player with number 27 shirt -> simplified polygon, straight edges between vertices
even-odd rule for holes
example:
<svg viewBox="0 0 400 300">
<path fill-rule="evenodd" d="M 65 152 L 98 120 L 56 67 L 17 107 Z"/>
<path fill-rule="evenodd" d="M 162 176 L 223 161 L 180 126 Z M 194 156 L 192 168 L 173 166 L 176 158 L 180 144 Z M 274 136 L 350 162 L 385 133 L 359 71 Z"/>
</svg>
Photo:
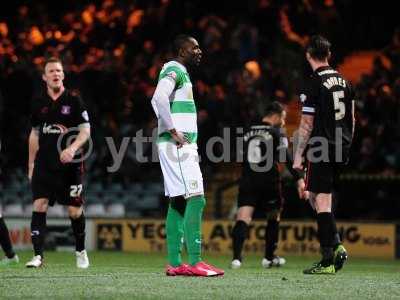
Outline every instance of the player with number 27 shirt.
<svg viewBox="0 0 400 300">
<path fill-rule="evenodd" d="M 78 268 L 86 268 L 90 265 L 85 248 L 85 217 L 83 212 L 82 183 L 82 174 L 83 168 L 81 155 L 79 151 L 90 137 L 90 126 L 88 114 L 80 97 L 65 89 L 63 84 L 64 76 L 62 62 L 56 58 L 50 58 L 45 64 L 42 77 L 46 85 L 46 91 L 33 101 L 31 122 L 32 128 L 29 138 L 29 158 L 28 175 L 32 185 L 33 201 L 33 208 L 31 226 L 31 235 L 35 256 L 25 265 L 30 268 L 42 267 L 44 261 L 43 252 L 46 229 L 46 216 L 48 205 L 52 206 L 56 201 L 60 204 L 67 205 L 73 231 L 76 241 L 76 260 Z M 74 131 L 79 133 L 74 137 Z"/>
</svg>

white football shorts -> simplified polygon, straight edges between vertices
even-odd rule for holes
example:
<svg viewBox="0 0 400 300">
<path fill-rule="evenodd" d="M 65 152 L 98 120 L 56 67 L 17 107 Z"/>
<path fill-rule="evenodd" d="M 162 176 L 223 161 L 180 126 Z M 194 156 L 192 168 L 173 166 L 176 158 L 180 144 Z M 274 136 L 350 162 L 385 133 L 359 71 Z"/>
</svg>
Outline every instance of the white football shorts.
<svg viewBox="0 0 400 300">
<path fill-rule="evenodd" d="M 168 142 L 158 143 L 158 148 L 159 158 L 164 180 L 165 196 L 170 197 L 183 196 L 187 198 L 198 195 L 204 195 L 203 179 L 199 164 L 199 158 L 196 144 L 187 144 L 178 149 L 175 144 Z"/>
</svg>

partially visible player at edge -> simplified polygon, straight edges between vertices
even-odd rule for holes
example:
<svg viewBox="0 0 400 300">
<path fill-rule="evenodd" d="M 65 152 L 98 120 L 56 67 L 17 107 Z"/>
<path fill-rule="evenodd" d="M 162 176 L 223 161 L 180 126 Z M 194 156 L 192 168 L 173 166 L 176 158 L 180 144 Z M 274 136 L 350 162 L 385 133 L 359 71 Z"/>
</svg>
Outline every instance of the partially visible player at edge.
<svg viewBox="0 0 400 300">
<path fill-rule="evenodd" d="M 89 262 L 85 247 L 85 217 L 83 211 L 82 183 L 83 167 L 80 149 L 90 137 L 90 125 L 87 111 L 80 97 L 67 90 L 63 85 L 64 73 L 61 61 L 56 58 L 50 58 L 45 64 L 42 78 L 46 84 L 46 92 L 33 100 L 31 121 L 32 129 L 29 138 L 29 157 L 28 176 L 31 182 L 33 197 L 33 208 L 31 224 L 31 235 L 34 252 L 34 257 L 26 263 L 26 267 L 37 268 L 42 266 L 44 260 L 43 251 L 46 229 L 46 215 L 48 207 L 53 205 L 56 201 L 60 204 L 67 205 L 73 232 L 76 242 L 76 264 L 78 268 L 89 268 Z M 78 135 L 73 139 L 73 133 L 69 129 L 79 129 Z M 69 145 L 66 144 L 72 137 L 73 142 Z"/>
<path fill-rule="evenodd" d="M 0 262 L 0 267 L 14 265 L 18 264 L 19 260 L 18 256 L 13 250 L 12 244 L 10 238 L 8 229 L 6 224 L 2 216 L 1 208 L 0 211 L 0 245 L 4 252 L 5 256 Z M 2 110 L 3 106 L 3 100 L 1 92 L 0 93 L 0 149 L 0 154 L 2 147 L 2 141 L 4 117 L 4 111 Z M 2 171 L 0 165 L 0 176 Z"/>
<path fill-rule="evenodd" d="M 342 77 L 337 71 L 330 67 L 328 61 L 331 55 L 329 41 L 322 36 L 312 36 L 306 50 L 306 57 L 314 72 L 306 84 L 304 92 L 299 96 L 303 104 L 301 121 L 299 128 L 299 138 L 294 160 L 293 168 L 303 171 L 303 155 L 308 159 L 305 190 L 310 192 L 309 201 L 317 213 L 318 235 L 322 257 L 321 261 L 302 272 L 306 274 L 333 274 L 341 269 L 347 257 L 347 253 L 340 240 L 332 210 L 332 191 L 336 177 L 343 166 L 347 164 L 353 137 L 355 121 L 354 114 L 354 92 L 349 82 Z M 314 141 L 324 139 L 328 143 L 312 142 L 311 137 Z M 316 158 L 325 160 L 312 160 Z M 329 146 L 324 148 L 324 144 Z"/>
<path fill-rule="evenodd" d="M 161 168 L 163 173 L 165 194 L 169 199 L 169 204 L 166 222 L 166 234 L 168 258 L 169 265 L 167 265 L 166 272 L 168 276 L 184 275 L 189 276 L 214 276 L 223 275 L 224 271 L 203 262 L 201 256 L 201 232 L 203 208 L 206 202 L 204 195 L 202 174 L 199 166 L 197 148 L 197 115 L 195 103 L 193 97 L 192 85 L 187 68 L 198 66 L 201 60 L 202 52 L 195 38 L 185 35 L 179 35 L 174 39 L 173 47 L 175 58 L 164 65 L 160 73 L 158 83 L 153 97 L 151 101 L 153 108 L 158 119 L 158 138 L 157 143 Z M 181 252 L 184 240 L 185 241 L 189 259 L 189 264 L 183 264 L 181 257 Z"/>
</svg>

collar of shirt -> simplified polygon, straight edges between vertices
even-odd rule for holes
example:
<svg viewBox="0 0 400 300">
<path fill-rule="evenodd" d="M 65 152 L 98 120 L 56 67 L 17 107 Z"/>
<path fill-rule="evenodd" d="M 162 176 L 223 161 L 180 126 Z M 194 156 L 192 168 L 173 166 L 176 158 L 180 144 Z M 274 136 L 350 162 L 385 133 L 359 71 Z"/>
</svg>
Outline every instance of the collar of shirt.
<svg viewBox="0 0 400 300">
<path fill-rule="evenodd" d="M 59 97 L 54 100 L 47 92 L 46 90 L 43 97 L 50 103 L 54 105 L 57 104 L 61 103 L 63 100 L 67 95 L 68 93 L 66 88 L 59 96 Z"/>
<path fill-rule="evenodd" d="M 323 66 L 318 68 L 313 72 L 316 74 L 318 74 L 320 72 L 331 69 L 333 68 L 330 66 Z"/>
</svg>

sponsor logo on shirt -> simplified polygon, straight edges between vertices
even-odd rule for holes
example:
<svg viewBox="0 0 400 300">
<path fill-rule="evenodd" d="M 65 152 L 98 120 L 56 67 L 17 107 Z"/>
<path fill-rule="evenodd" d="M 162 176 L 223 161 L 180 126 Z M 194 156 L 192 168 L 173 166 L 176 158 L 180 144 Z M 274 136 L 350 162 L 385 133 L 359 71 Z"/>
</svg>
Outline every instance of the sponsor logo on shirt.
<svg viewBox="0 0 400 300">
<path fill-rule="evenodd" d="M 63 126 L 65 125 L 57 124 L 50 124 L 48 125 L 45 123 L 42 130 L 43 134 L 62 134 L 66 132 L 67 132 L 67 127 Z"/>
</svg>

